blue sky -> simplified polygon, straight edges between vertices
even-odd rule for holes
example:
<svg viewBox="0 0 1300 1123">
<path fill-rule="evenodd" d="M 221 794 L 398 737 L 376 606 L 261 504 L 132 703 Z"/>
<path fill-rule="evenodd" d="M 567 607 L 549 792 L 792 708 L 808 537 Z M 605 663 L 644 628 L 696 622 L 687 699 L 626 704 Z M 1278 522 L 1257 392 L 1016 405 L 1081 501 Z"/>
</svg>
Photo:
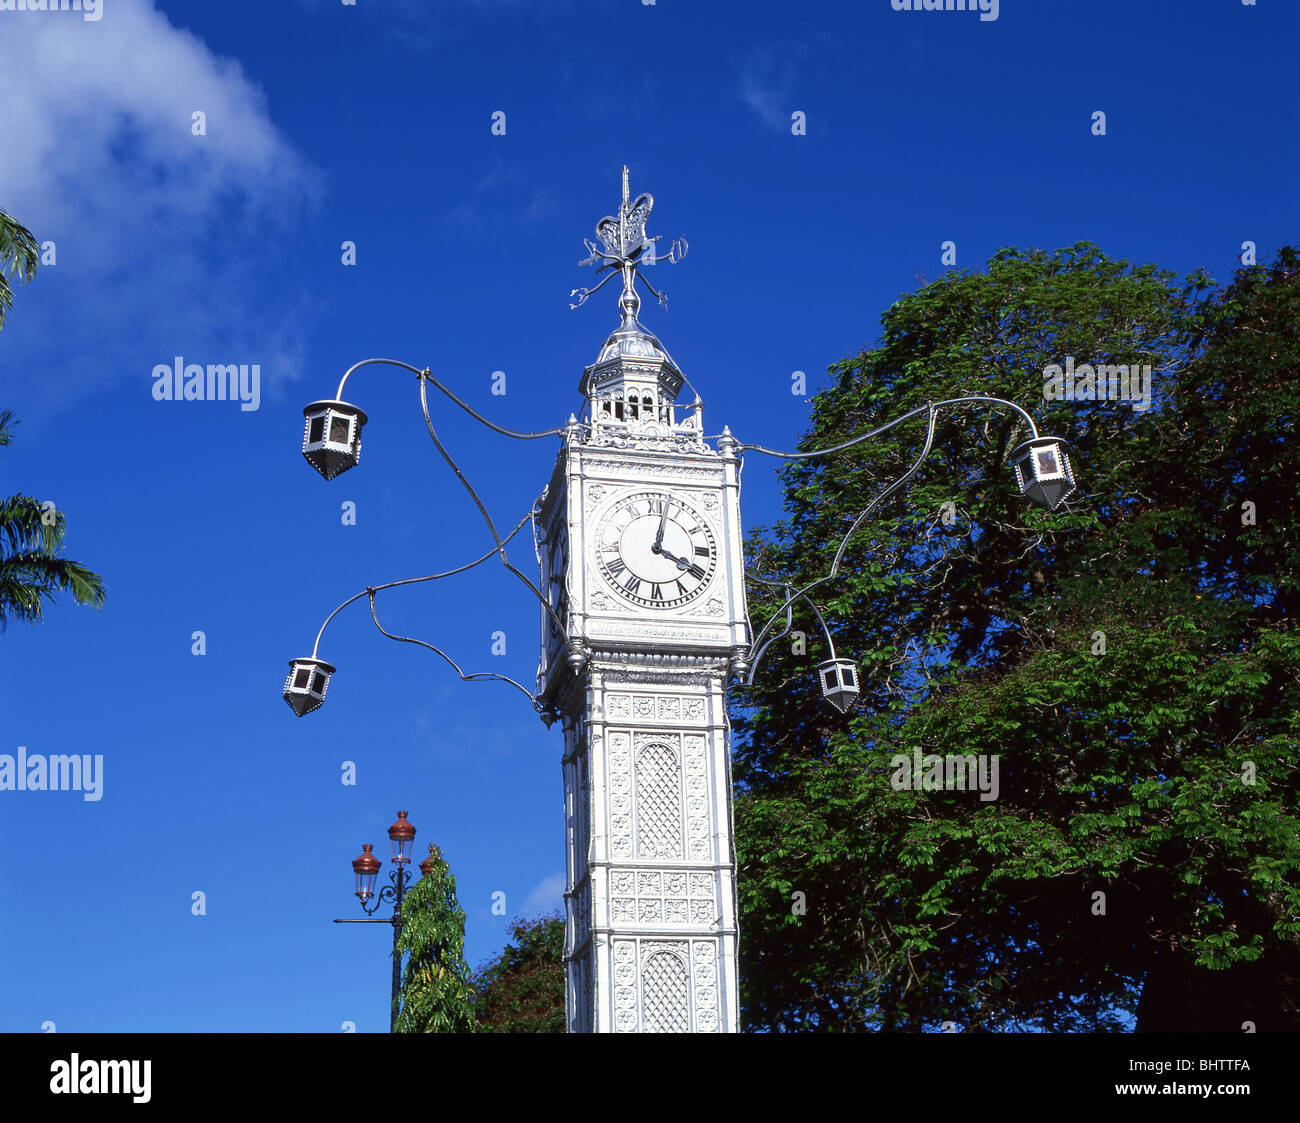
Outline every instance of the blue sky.
<svg viewBox="0 0 1300 1123">
<path fill-rule="evenodd" d="M 559 906 L 562 887 L 561 742 L 508 686 L 459 683 L 435 655 L 380 637 L 360 602 L 331 624 L 320 653 L 339 667 L 324 708 L 300 721 L 279 697 L 289 658 L 308 653 L 324 616 L 364 586 L 452 567 L 488 548 L 478 516 L 427 440 L 413 377 L 382 367 L 354 375 L 347 396 L 369 413 L 361 467 L 326 485 L 301 459 L 302 405 L 329 396 L 352 361 L 379 354 L 425 366 L 502 426 L 550 429 L 581 408 L 576 382 L 617 320 L 613 285 L 571 312 L 569 290 L 592 282 L 581 240 L 618 203 L 620 166 L 657 199 L 649 233 L 690 239 L 688 259 L 652 272 L 672 304 L 641 310 L 707 402 L 706 431 L 787 449 L 799 440 L 809 405 L 789 391 L 794 370 L 819 388 L 828 365 L 875 341 L 881 311 L 942 269 L 941 243 L 955 241 L 958 268 L 978 268 L 997 248 L 1096 242 L 1114 256 L 1229 278 L 1245 240 L 1265 254 L 1297 236 L 1294 63 L 1300 9 L 1288 0 L 1119 0 L 1073 3 L 1002 0 L 996 21 L 961 12 L 894 12 L 888 0 L 814 4 L 508 0 L 176 3 L 104 0 L 104 16 L 0 11 L 0 205 L 55 245 L 56 261 L 20 290 L 0 340 L 0 403 L 22 419 L 0 461 L 0 492 L 53 500 L 69 519 L 68 554 L 105 576 L 109 598 L 101 613 L 61 601 L 37 629 L 14 623 L 0 639 L 0 754 L 103 754 L 104 795 L 0 791 L 0 1031 L 135 1031 L 387 1029 L 388 929 L 329 923 L 358 915 L 348 864 L 365 841 L 378 844 L 398 808 L 450 858 L 466 912 L 469 958 L 475 966 L 503 946 L 509 918 Z M 539 616 L 527 593 L 497 566 L 380 596 L 385 626 L 442 645 L 465 667 L 533 681 Z M 505 441 L 437 403 L 439 431 L 500 522 L 512 527 L 547 483 L 558 443 Z M 154 401 L 152 369 L 183 361 L 259 365 L 260 403 Z M 772 461 L 755 457 L 744 476 L 746 525 L 770 524 L 781 512 Z M 531 570 L 531 545 L 522 538 L 512 561 Z M 506 893 L 507 917 L 491 915 L 493 892 Z M 341 784 L 343 761 L 356 762 L 357 785 Z M 357 265 L 341 264 L 343 241 L 357 244 Z M 1106 136 L 1091 134 L 1093 111 L 1106 112 Z M 342 525 L 342 502 L 356 503 L 357 525 Z"/>
</svg>

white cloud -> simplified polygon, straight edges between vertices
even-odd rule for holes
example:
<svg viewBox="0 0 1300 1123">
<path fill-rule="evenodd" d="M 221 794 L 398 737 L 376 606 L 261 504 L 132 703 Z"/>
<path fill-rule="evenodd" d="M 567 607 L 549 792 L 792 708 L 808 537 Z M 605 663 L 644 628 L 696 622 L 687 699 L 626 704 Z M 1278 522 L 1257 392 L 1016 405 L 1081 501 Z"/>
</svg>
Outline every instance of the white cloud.
<svg viewBox="0 0 1300 1123">
<path fill-rule="evenodd" d="M 790 81 L 789 66 L 781 67 L 779 75 L 773 50 L 758 48 L 751 52 L 740 74 L 738 90 L 741 100 L 753 110 L 766 125 L 772 128 L 781 129 L 788 123 L 790 111 L 786 106 Z"/>
<path fill-rule="evenodd" d="M 811 41 L 787 41 L 778 45 L 751 48 L 745 55 L 736 90 L 740 100 L 754 111 L 766 126 L 784 132 L 789 131 L 792 112 L 797 109 L 808 110 L 808 105 L 796 103 L 796 63 L 801 65 L 815 52 L 825 55 L 831 48 L 823 36 L 813 34 Z"/>
<path fill-rule="evenodd" d="M 555 873 L 544 878 L 532 888 L 522 905 L 521 913 L 523 917 L 530 918 L 543 913 L 551 913 L 557 911 L 563 914 L 564 909 L 563 896 L 566 881 L 564 873 Z"/>
<path fill-rule="evenodd" d="M 0 73 L 0 206 L 58 249 L 58 270 L 43 270 L 21 295 L 3 335 L 21 359 L 27 332 L 12 336 L 29 309 L 40 319 L 45 353 L 52 335 L 71 349 L 90 339 L 101 358 L 117 342 L 140 340 L 149 330 L 197 352 L 230 345 L 264 367 L 263 379 L 292 372 L 305 309 L 259 309 L 247 283 L 247 270 L 267 240 L 319 198 L 321 178 L 274 126 L 264 94 L 234 60 L 217 56 L 196 36 L 175 26 L 147 0 L 112 0 L 97 23 L 61 14 L 3 14 L 5 61 Z M 69 371 L 63 404 L 89 379 Z M 192 135 L 193 112 L 206 114 L 206 136 Z M 108 364 L 101 362 L 93 377 L 102 387 Z"/>
</svg>

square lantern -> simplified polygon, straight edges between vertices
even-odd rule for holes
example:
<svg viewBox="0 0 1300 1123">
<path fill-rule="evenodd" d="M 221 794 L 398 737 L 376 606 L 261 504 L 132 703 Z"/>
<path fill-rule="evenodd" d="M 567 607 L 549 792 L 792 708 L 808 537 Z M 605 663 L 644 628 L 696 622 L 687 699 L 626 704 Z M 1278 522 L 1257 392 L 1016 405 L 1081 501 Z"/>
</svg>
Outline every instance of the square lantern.
<svg viewBox="0 0 1300 1123">
<path fill-rule="evenodd" d="M 304 715 L 322 706 L 330 677 L 337 670 L 334 666 L 314 658 L 300 658 L 290 661 L 291 669 L 285 683 L 283 697 L 299 717 Z"/>
<path fill-rule="evenodd" d="M 830 659 L 818 665 L 817 672 L 818 678 L 824 698 L 843 713 L 847 712 L 860 693 L 855 664 L 851 661 L 843 659 Z"/>
<path fill-rule="evenodd" d="M 1010 461 L 1021 493 L 1033 502 L 1050 510 L 1055 510 L 1075 489 L 1075 482 L 1067 453 L 1061 440 L 1053 437 L 1041 437 L 1020 445 L 1011 454 Z"/>
<path fill-rule="evenodd" d="M 361 430 L 367 420 L 365 413 L 349 403 L 333 400 L 313 402 L 303 409 L 305 420 L 303 444 L 303 456 L 328 481 L 359 463 Z"/>
</svg>

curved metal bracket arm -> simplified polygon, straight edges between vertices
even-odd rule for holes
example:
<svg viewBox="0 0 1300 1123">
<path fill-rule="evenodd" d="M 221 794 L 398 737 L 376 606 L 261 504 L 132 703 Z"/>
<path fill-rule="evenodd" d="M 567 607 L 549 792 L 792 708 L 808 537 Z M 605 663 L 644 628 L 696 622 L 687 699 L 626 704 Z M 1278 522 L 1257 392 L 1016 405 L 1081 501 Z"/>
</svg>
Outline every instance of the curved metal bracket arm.
<svg viewBox="0 0 1300 1123">
<path fill-rule="evenodd" d="M 815 604 L 807 594 L 813 589 L 836 577 L 850 540 L 871 512 L 903 485 L 917 472 L 932 449 L 939 404 L 929 403 L 924 407 L 929 413 L 926 438 L 922 450 L 910 468 L 878 494 L 857 517 L 841 541 L 828 574 L 814 581 L 795 593 L 787 583 L 754 578 L 764 583 L 784 586 L 787 591 L 787 598 L 768 621 L 753 642 L 756 650 L 746 682 L 752 684 L 757 667 L 763 655 L 772 642 L 788 633 L 790 625 L 779 635 L 759 645 L 763 637 L 775 622 L 781 612 L 785 611 L 789 619 L 791 605 L 797 600 L 804 600 L 814 612 L 826 636 L 831 658 L 835 658 L 833 641 L 830 631 Z M 909 416 L 916 416 L 921 410 L 910 411 Z"/>
<path fill-rule="evenodd" d="M 368 905 L 364 900 L 360 902 L 363 911 L 368 915 L 373 915 L 378 909 L 382 903 L 391 902 L 394 906 L 394 917 L 383 922 L 399 924 L 397 917 L 401 914 L 397 912 L 399 896 L 405 896 L 406 886 L 398 881 L 410 881 L 401 866 L 389 871 L 388 876 L 391 884 L 381 887 L 371 898 L 372 903 Z"/>
<path fill-rule="evenodd" d="M 788 597 L 764 626 L 755 641 L 755 650 L 745 682 L 747 686 L 753 684 L 757 669 L 767 651 L 772 645 L 790 632 L 793 620 L 792 606 L 796 601 L 803 600 L 813 612 L 822 630 L 829 649 L 830 658 L 836 658 L 832 634 L 815 602 L 807 594 L 811 589 L 829 580 L 829 577 L 823 577 L 796 593 L 788 583 L 761 578 L 754 575 L 752 579 L 771 586 L 785 588 Z M 772 636 L 758 646 L 759 642 L 784 609 L 786 616 L 786 626 L 781 632 Z"/>
<path fill-rule="evenodd" d="M 481 564 L 497 554 L 495 546 L 473 561 L 445 572 L 398 580 L 367 588 L 344 601 L 327 616 L 318 633 L 312 652 L 312 659 L 317 658 L 320 643 L 327 626 L 342 610 L 368 594 L 372 590 L 379 591 L 404 585 L 437 580 L 453 576 L 469 570 Z M 512 540 L 532 517 L 531 510 L 503 540 L 504 544 Z"/>
<path fill-rule="evenodd" d="M 843 538 L 833 561 L 829 576 L 833 577 L 837 575 L 844 554 L 852 537 L 870 513 L 917 472 L 932 448 L 937 418 L 937 409 L 931 408 L 926 438 L 922 451 L 909 470 L 880 493 L 859 515 Z"/>
<path fill-rule="evenodd" d="M 831 455 L 882 434 L 910 419 L 931 410 L 937 410 L 944 407 L 977 402 L 989 402 L 1007 406 L 1019 413 L 1030 428 L 1031 439 L 1037 439 L 1039 433 L 1031 416 L 1020 406 L 1013 402 L 991 396 L 973 395 L 930 403 L 916 408 L 885 424 L 832 447 L 804 452 L 783 452 L 755 444 L 740 443 L 739 448 L 741 452 L 750 450 L 785 459 L 808 459 Z"/>
<path fill-rule="evenodd" d="M 502 435 L 517 439 L 537 439 L 564 434 L 563 428 L 532 432 L 515 431 L 497 425 L 472 407 L 434 377 L 428 367 L 418 368 L 402 361 L 388 358 L 377 357 L 362 360 L 352 365 L 342 376 L 335 398 L 341 402 L 347 381 L 356 370 L 369 365 L 392 365 L 416 375 L 423 380 L 428 381 L 463 410 L 485 426 Z"/>
<path fill-rule="evenodd" d="M 483 502 L 458 465 L 441 443 L 432 424 L 424 381 L 436 382 L 427 371 L 421 374 L 420 385 L 420 400 L 427 429 L 439 453 L 460 481 L 476 506 L 486 524 L 495 544 L 495 551 L 499 556 L 505 568 L 519 579 L 539 601 L 567 642 L 567 630 L 548 600 L 528 578 L 510 563 L 505 551 L 506 541 L 502 540 Z"/>
<path fill-rule="evenodd" d="M 460 679 L 467 682 L 489 680 L 503 681 L 515 687 L 528 698 L 537 712 L 543 712 L 543 708 L 537 698 L 519 683 L 505 676 L 484 672 L 465 674 L 458 665 L 441 649 L 424 641 L 410 637 L 401 636 L 388 632 L 378 620 L 375 607 L 375 590 L 368 590 L 370 601 L 370 611 L 376 627 L 383 635 L 395 641 L 408 643 L 423 647 L 434 652 L 447 662 L 457 674 Z"/>
</svg>

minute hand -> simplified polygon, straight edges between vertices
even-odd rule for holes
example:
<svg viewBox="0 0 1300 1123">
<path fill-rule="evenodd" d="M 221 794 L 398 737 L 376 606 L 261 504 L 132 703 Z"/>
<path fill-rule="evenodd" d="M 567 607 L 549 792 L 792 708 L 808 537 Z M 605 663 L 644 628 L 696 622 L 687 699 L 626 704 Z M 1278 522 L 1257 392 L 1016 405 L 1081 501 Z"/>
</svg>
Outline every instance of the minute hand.
<svg viewBox="0 0 1300 1123">
<path fill-rule="evenodd" d="M 668 504 L 665 502 L 656 537 L 651 551 L 656 554 L 662 554 L 662 544 L 665 532 L 668 515 Z"/>
</svg>

